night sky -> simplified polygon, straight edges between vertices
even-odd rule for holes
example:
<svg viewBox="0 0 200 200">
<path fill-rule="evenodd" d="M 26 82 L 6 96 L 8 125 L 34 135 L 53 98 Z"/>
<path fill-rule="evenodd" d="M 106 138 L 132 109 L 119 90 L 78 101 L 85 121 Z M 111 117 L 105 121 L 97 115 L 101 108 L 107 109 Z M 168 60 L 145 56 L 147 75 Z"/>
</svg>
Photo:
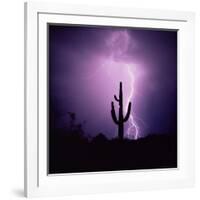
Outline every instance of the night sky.
<svg viewBox="0 0 200 200">
<path fill-rule="evenodd" d="M 56 129 L 66 128 L 69 124 L 69 117 L 68 112 L 72 112 L 76 113 L 77 123 L 82 123 L 86 135 L 94 136 L 100 133 L 104 133 L 108 138 L 117 137 L 117 127 L 111 117 L 111 101 L 114 101 L 116 113 L 118 110 L 118 106 L 113 96 L 119 94 L 119 82 L 123 81 L 124 103 L 124 114 L 129 100 L 133 103 L 131 113 L 134 124 L 139 129 L 138 137 L 144 137 L 150 134 L 177 134 L 177 31 L 139 29 L 129 28 L 109 27 L 49 25 L 49 100 L 50 126 Z M 125 126 L 125 133 L 127 137 L 128 128 L 130 132 L 128 136 L 134 138 L 136 129 L 134 127 L 130 129 L 131 124 L 130 119 Z"/>
</svg>

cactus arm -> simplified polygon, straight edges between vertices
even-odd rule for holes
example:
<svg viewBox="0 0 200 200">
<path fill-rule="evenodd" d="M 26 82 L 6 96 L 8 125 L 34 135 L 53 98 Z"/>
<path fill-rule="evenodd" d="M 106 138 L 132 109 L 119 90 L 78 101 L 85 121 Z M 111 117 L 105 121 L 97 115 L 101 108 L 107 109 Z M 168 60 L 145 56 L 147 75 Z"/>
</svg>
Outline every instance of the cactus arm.
<svg viewBox="0 0 200 200">
<path fill-rule="evenodd" d="M 129 102 L 128 109 L 127 113 L 123 121 L 126 122 L 128 119 L 130 115 L 131 107 L 131 102 Z"/>
<path fill-rule="evenodd" d="M 119 100 L 116 95 L 114 95 L 114 99 L 119 102 Z"/>
<path fill-rule="evenodd" d="M 115 111 L 114 107 L 114 103 L 112 101 L 111 106 L 112 107 L 111 112 L 112 118 L 115 123 L 118 124 L 118 122 Z"/>
</svg>

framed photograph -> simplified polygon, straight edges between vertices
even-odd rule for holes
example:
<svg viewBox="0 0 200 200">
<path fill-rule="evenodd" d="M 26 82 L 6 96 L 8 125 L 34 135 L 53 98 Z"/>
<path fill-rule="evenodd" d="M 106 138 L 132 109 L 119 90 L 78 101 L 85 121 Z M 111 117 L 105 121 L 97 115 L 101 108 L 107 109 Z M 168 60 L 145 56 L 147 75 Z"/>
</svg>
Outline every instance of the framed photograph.
<svg viewBox="0 0 200 200">
<path fill-rule="evenodd" d="M 125 191 L 192 186 L 194 182 L 194 14 L 190 12 L 182 12 L 134 9 L 130 8 L 77 6 L 47 3 L 25 3 L 25 195 L 29 197 L 36 196 L 45 196 Z"/>
</svg>

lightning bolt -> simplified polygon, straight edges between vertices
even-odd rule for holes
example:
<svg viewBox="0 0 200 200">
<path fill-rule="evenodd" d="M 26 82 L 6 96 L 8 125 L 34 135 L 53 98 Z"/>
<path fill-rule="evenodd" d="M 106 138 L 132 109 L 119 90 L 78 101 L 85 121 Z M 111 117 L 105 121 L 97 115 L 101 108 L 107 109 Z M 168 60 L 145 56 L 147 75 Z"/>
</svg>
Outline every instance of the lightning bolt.
<svg viewBox="0 0 200 200">
<path fill-rule="evenodd" d="M 139 133 L 139 127 L 134 119 L 133 114 L 134 116 L 134 114 L 133 110 L 134 106 L 132 106 L 132 113 L 130 115 L 129 122 L 128 120 L 129 125 L 127 131 L 127 137 L 130 138 L 134 138 L 136 140 L 138 139 Z M 126 108 L 127 111 L 128 107 L 129 102 L 135 102 L 133 101 L 134 93 L 134 75 L 131 69 L 131 66 L 129 65 L 127 65 L 127 71 L 130 78 L 130 90 L 129 95 L 127 99 Z"/>
<path fill-rule="evenodd" d="M 99 64 L 97 69 L 90 74 L 87 75 L 87 78 L 91 78 L 96 76 L 99 73 L 106 73 L 109 77 L 113 77 L 113 73 L 119 74 L 122 72 L 122 75 L 124 71 L 121 71 L 121 70 L 123 66 L 123 70 L 125 70 L 125 74 L 126 78 L 123 77 L 124 80 L 128 81 L 129 87 L 127 91 L 128 95 L 129 96 L 124 98 L 128 101 L 126 101 L 124 107 L 127 111 L 129 102 L 132 102 L 132 105 L 136 102 L 134 102 L 135 95 L 134 90 L 135 92 L 134 81 L 135 83 L 134 77 L 135 79 L 134 72 L 134 63 L 129 63 L 131 62 L 125 59 L 128 57 L 126 57 L 128 46 L 130 42 L 130 37 L 127 31 L 119 31 L 117 32 L 113 32 L 111 36 L 108 39 L 106 45 L 108 47 L 109 51 L 109 55 L 106 54 L 105 58 Z M 135 119 L 140 120 L 142 123 L 143 121 L 136 117 L 136 113 L 134 111 L 134 106 L 132 106 L 132 111 L 131 112 L 128 122 L 128 126 L 125 134 L 127 138 L 133 139 L 137 140 L 139 136 L 140 128 Z"/>
</svg>

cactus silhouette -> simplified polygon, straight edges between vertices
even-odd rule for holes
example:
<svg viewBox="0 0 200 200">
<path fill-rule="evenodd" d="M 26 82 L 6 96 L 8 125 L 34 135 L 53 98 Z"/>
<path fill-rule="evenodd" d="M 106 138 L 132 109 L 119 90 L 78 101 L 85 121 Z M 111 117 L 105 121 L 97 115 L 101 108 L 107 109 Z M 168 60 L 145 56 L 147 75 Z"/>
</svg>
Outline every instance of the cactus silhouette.
<svg viewBox="0 0 200 200">
<path fill-rule="evenodd" d="M 121 140 L 123 140 L 124 136 L 124 123 L 129 120 L 128 119 L 130 115 L 131 109 L 131 102 L 129 102 L 128 107 L 128 109 L 125 117 L 124 118 L 123 111 L 123 97 L 122 82 L 120 82 L 119 97 L 118 99 L 116 95 L 114 95 L 114 99 L 119 103 L 119 107 L 118 120 L 115 112 L 114 103 L 112 100 L 111 107 L 111 115 L 113 120 L 118 126 L 118 138 Z"/>
</svg>

